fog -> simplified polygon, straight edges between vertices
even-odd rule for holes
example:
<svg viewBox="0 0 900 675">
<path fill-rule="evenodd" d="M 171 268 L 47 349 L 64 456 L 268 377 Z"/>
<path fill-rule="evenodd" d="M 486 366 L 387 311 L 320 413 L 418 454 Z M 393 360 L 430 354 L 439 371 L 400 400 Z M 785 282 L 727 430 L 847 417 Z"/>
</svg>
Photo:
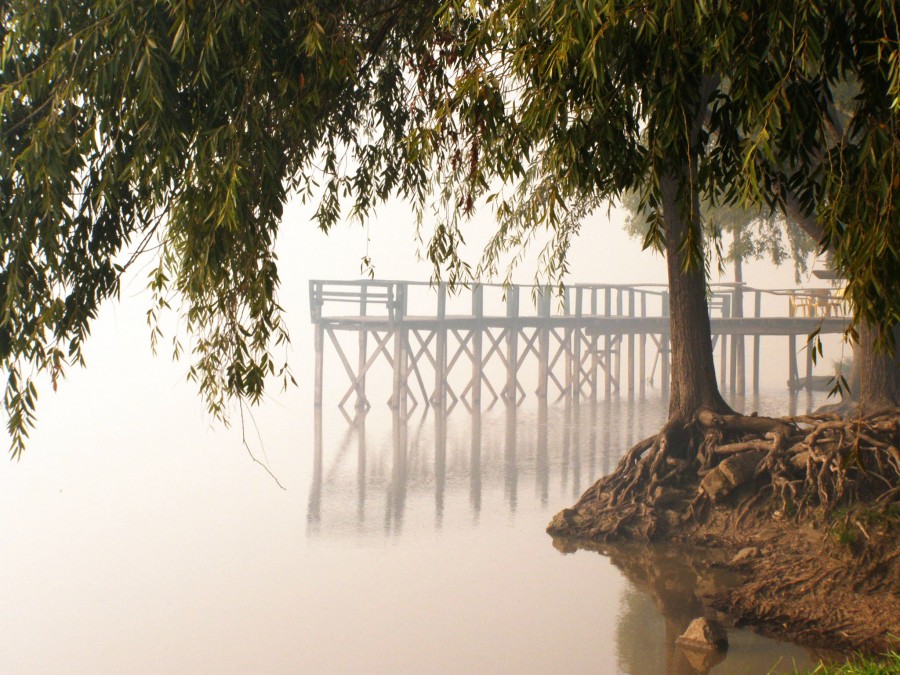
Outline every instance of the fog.
<svg viewBox="0 0 900 675">
<path fill-rule="evenodd" d="M 541 638 L 555 644 L 537 670 L 598 668 L 615 660 L 615 625 L 628 585 L 598 556 L 560 557 L 542 531 L 543 523 L 589 482 L 600 465 L 583 465 L 579 484 L 563 469 L 546 499 L 525 499 L 514 517 L 503 497 L 503 484 L 486 488 L 476 529 L 469 506 L 452 507 L 469 499 L 465 480 L 448 491 L 447 528 L 435 530 L 431 490 L 407 501 L 408 524 L 401 547 L 396 537 L 327 537 L 325 523 L 357 498 L 352 485 L 329 493 L 338 510 L 328 511 L 318 537 L 308 538 L 308 491 L 313 479 L 312 338 L 308 302 L 308 279 L 358 279 L 363 255 L 371 257 L 378 278 L 429 280 L 431 264 L 416 259 L 415 224 L 409 208 L 392 203 L 367 227 L 346 224 L 325 235 L 310 221 L 311 209 L 292 203 L 286 212 L 277 247 L 282 281 L 280 297 L 292 338 L 290 363 L 300 386 L 281 392 L 275 389 L 242 422 L 236 408 L 229 429 L 209 418 L 186 374 L 189 364 L 150 354 L 145 269 L 138 266 L 124 283 L 121 301 L 105 305 L 86 345 L 87 369 L 72 368 L 57 391 L 41 386 L 36 427 L 21 460 L 0 466 L 0 506 L 3 510 L 0 669 L 6 672 L 296 672 L 300 670 L 449 670 L 486 664 L 494 671 L 528 669 Z M 571 283 L 663 283 L 665 262 L 622 232 L 622 214 L 592 216 L 571 252 Z M 334 457 L 346 425 L 335 411 L 336 396 L 347 387 L 344 374 L 335 370 L 326 376 L 325 415 L 326 454 Z M 756 262 L 745 265 L 746 283 L 766 287 L 793 287 L 793 270 Z M 390 413 L 380 398 L 369 417 L 374 449 L 391 437 Z M 782 392 L 786 376 L 780 346 L 763 371 L 763 386 Z M 486 215 L 471 225 L 470 249 L 475 250 L 492 227 Z M 514 275 L 518 282 L 531 283 L 536 269 L 525 264 Z M 659 401 L 645 422 L 648 429 L 662 420 Z M 250 459 L 251 452 L 271 469 L 286 490 Z M 589 598 L 598 583 L 610 601 L 598 604 Z M 373 485 L 389 467 L 371 463 Z M 505 583 L 496 581 L 514 566 L 522 569 Z M 385 495 L 373 487 L 376 504 Z M 475 623 L 460 628 L 463 616 Z M 433 597 L 439 587 L 453 591 Z M 628 428 L 616 445 L 627 443 Z"/>
</svg>

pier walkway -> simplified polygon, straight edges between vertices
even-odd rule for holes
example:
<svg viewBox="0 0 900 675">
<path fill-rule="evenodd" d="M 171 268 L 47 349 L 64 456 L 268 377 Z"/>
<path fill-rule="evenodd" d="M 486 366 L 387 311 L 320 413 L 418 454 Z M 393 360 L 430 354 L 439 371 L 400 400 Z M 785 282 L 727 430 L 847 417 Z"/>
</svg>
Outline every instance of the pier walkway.
<svg viewBox="0 0 900 675">
<path fill-rule="evenodd" d="M 391 406 L 404 408 L 422 403 L 450 407 L 460 402 L 469 408 L 480 407 L 485 393 L 491 405 L 500 399 L 518 404 L 527 396 L 526 381 L 534 377 L 534 392 L 541 400 L 622 395 L 645 397 L 646 387 L 657 385 L 665 394 L 669 383 L 669 305 L 666 285 L 572 284 L 560 292 L 557 288 L 488 284 L 457 288 L 450 294 L 446 285 L 403 281 L 313 281 L 309 283 L 310 312 L 315 331 L 315 405 L 322 406 L 326 336 L 349 378 L 349 387 L 338 403 L 344 410 L 351 402 L 357 409 L 372 407 L 366 393 L 366 376 L 377 363 L 387 363 L 392 373 Z M 746 364 L 752 362 L 751 383 L 754 393 L 759 391 L 762 337 L 782 339 L 788 350 L 787 385 L 794 389 L 814 387 L 812 350 L 806 348 L 807 336 L 817 329 L 821 335 L 842 333 L 849 322 L 838 289 L 759 289 L 737 284 L 712 285 L 709 299 L 711 329 L 721 389 L 743 393 L 746 387 Z M 804 348 L 805 376 L 799 374 L 798 343 Z"/>
</svg>

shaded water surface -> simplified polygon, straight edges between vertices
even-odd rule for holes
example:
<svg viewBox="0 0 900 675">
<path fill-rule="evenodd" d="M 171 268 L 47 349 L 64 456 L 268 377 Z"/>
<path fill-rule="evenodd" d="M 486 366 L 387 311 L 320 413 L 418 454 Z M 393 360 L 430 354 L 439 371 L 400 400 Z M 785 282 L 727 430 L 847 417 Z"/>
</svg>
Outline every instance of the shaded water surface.
<svg viewBox="0 0 900 675">
<path fill-rule="evenodd" d="M 0 505 L 4 512 L 0 617 L 0 672 L 176 672 L 180 673 L 269 672 L 492 672 L 567 673 L 762 672 L 811 664 L 807 650 L 737 630 L 730 633 L 731 647 L 724 662 L 690 660 L 673 649 L 674 637 L 698 609 L 693 580 L 643 552 L 602 555 L 587 550 L 563 555 L 543 531 L 551 515 L 574 500 L 598 476 L 611 470 L 628 445 L 658 428 L 666 412 L 661 400 L 493 409 L 471 413 L 459 406 L 448 414 L 414 411 L 405 419 L 383 406 L 351 421 L 329 406 L 317 415 L 308 403 L 287 404 L 274 420 L 261 420 L 268 460 L 289 490 L 283 492 L 248 461 L 238 434 L 197 432 L 197 422 L 173 399 L 163 427 L 154 413 L 127 417 L 112 399 L 102 413 L 86 398 L 49 412 L 64 424 L 58 436 L 37 439 L 37 447 L 54 447 L 0 473 Z M 787 396 L 748 402 L 743 408 L 778 414 L 788 408 Z"/>
<path fill-rule="evenodd" d="M 468 411 L 410 413 L 363 414 L 327 429 L 317 426 L 315 461 L 307 513 L 307 536 L 325 550 L 340 541 L 363 547 L 390 546 L 402 551 L 419 546 L 423 538 L 460 542 L 440 565 L 420 598 L 421 620 L 435 629 L 433 651 L 444 655 L 429 664 L 440 672 L 479 667 L 498 672 L 523 668 L 530 672 L 588 671 L 641 673 L 774 672 L 816 663 L 815 654 L 796 646 L 767 639 L 746 630 L 731 630 L 728 655 L 702 655 L 675 648 L 675 638 L 703 611 L 697 593 L 712 591 L 723 580 L 710 577 L 678 551 L 623 547 L 598 554 L 578 550 L 565 542 L 552 542 L 542 531 L 555 511 L 571 503 L 599 476 L 609 472 L 632 442 L 658 429 L 666 411 L 660 399 L 634 404 L 621 401 Z M 772 414 L 794 412 L 812 402 L 776 396 L 737 401 L 739 407 Z M 460 567 L 471 571 L 459 579 Z"/>
</svg>

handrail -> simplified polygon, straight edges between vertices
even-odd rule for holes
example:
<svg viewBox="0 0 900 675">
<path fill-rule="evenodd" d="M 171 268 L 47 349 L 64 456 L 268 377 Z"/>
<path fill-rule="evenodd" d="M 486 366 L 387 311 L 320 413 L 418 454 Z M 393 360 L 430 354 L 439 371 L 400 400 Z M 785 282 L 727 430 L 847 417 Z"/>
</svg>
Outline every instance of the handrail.
<svg viewBox="0 0 900 675">
<path fill-rule="evenodd" d="M 572 317 L 576 318 L 623 317 L 668 317 L 669 294 L 667 284 L 591 284 L 581 283 L 566 285 L 560 292 L 559 287 L 492 283 L 457 285 L 453 295 L 460 297 L 471 296 L 470 312 L 451 315 L 479 319 Z M 428 302 L 437 305 L 424 311 L 424 315 L 439 318 L 450 316 L 447 312 L 449 286 L 445 283 L 416 281 L 359 279 L 355 280 L 310 280 L 309 285 L 311 318 L 314 322 L 322 320 L 325 305 L 337 304 L 357 304 L 356 316 L 380 316 L 394 322 L 409 317 L 410 290 L 428 288 L 435 290 Z M 743 283 L 726 282 L 708 285 L 710 310 L 726 319 L 742 315 L 751 318 L 806 316 L 811 317 L 837 317 L 846 315 L 846 309 L 841 302 L 839 288 L 755 288 Z M 506 306 L 503 311 L 491 312 L 485 310 L 484 293 L 488 289 L 503 289 Z M 762 297 L 787 298 L 787 305 L 774 314 L 762 314 Z M 530 310 L 526 301 L 519 307 L 518 299 L 522 293 L 529 293 L 535 302 Z M 737 301 L 746 298 L 755 300 L 747 306 L 749 314 L 738 311 L 746 303 Z M 383 307 L 386 313 L 373 315 L 368 311 L 374 307 Z M 423 305 L 420 298 L 413 309 L 419 310 Z"/>
</svg>

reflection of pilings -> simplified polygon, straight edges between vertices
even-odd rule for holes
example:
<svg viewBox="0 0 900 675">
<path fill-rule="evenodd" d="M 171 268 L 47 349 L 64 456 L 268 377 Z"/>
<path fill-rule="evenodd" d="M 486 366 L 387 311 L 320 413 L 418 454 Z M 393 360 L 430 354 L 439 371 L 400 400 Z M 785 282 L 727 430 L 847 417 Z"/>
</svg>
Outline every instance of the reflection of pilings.
<svg viewBox="0 0 900 675">
<path fill-rule="evenodd" d="M 565 493 L 568 487 L 569 472 L 571 457 L 571 434 L 572 436 L 571 413 L 572 407 L 569 401 L 567 400 L 564 407 L 564 417 L 562 447 L 561 478 L 561 490 Z"/>
<path fill-rule="evenodd" d="M 538 410 L 536 472 L 537 489 L 540 496 L 540 502 L 542 506 L 546 506 L 548 502 L 549 490 L 549 468 L 548 445 L 548 409 L 546 399 L 539 402 Z"/>
<path fill-rule="evenodd" d="M 505 450 L 505 481 L 506 495 L 511 511 L 515 512 L 517 505 L 518 464 L 517 459 L 517 409 L 515 403 L 509 402 L 506 407 Z"/>
<path fill-rule="evenodd" d="M 602 448 L 602 460 L 601 465 L 602 475 L 608 475 L 611 470 L 611 455 L 614 451 L 611 435 L 612 420 L 611 419 L 611 400 L 605 400 L 603 408 L 603 424 L 604 434 Z"/>
<path fill-rule="evenodd" d="M 367 459 L 366 452 L 366 412 L 363 408 L 357 416 L 356 420 L 357 430 L 357 489 L 358 493 L 357 510 L 358 524 L 363 524 L 365 520 L 366 474 Z M 319 416 L 319 422 L 321 425 L 321 413 Z"/>
<path fill-rule="evenodd" d="M 402 529 L 407 486 L 407 452 L 408 448 L 407 433 L 406 410 L 399 408 L 395 408 L 392 418 L 393 452 L 392 461 L 392 471 L 388 497 L 385 521 L 385 531 L 397 533 Z"/>
<path fill-rule="evenodd" d="M 446 411 L 444 407 L 438 407 L 435 413 L 435 510 L 436 527 L 441 528 L 443 518 L 446 476 L 447 444 Z"/>
<path fill-rule="evenodd" d="M 598 418 L 598 405 L 595 404 L 590 407 L 590 426 L 588 446 L 588 457 L 589 461 L 588 466 L 588 479 L 592 480 L 596 475 L 597 430 Z"/>
<path fill-rule="evenodd" d="M 480 514 L 482 494 L 481 472 L 482 452 L 482 437 L 481 406 L 476 406 L 472 408 L 471 423 L 470 475 L 470 503 L 473 513 L 474 520 L 477 522 Z"/>
<path fill-rule="evenodd" d="M 310 489 L 307 516 L 309 530 L 317 530 L 321 519 L 321 506 L 323 471 L 322 413 L 321 407 L 315 407 L 314 412 L 314 457 L 312 481 Z"/>
<path fill-rule="evenodd" d="M 576 404 L 572 406 L 573 410 L 572 415 L 572 479 L 573 477 L 572 491 L 573 497 L 577 499 L 580 495 L 581 489 L 581 433 L 580 416 L 581 406 Z"/>
</svg>

